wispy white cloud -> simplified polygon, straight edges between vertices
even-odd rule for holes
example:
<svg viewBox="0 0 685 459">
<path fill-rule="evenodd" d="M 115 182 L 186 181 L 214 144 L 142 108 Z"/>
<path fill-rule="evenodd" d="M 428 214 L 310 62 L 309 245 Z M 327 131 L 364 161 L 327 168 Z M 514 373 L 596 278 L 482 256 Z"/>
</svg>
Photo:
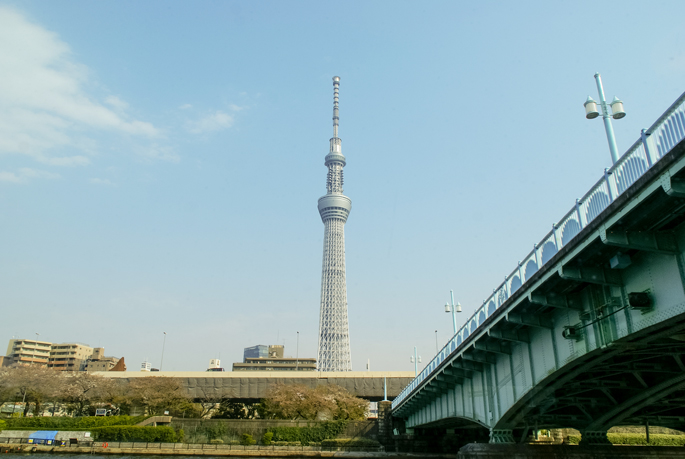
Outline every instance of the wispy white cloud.
<svg viewBox="0 0 685 459">
<path fill-rule="evenodd" d="M 16 172 L 0 171 L 0 182 L 19 183 L 25 183 L 31 179 L 52 179 L 59 178 L 59 175 L 45 171 L 37 170 L 29 168 L 21 168 Z"/>
<path fill-rule="evenodd" d="M 103 185 L 110 186 L 114 184 L 108 179 L 94 178 L 90 178 L 89 181 L 92 184 L 99 185 Z"/>
<path fill-rule="evenodd" d="M 149 145 L 149 146 L 137 148 L 135 151 L 139 157 L 147 161 L 151 160 L 173 162 L 171 163 L 176 163 L 180 162 L 180 155 L 178 155 L 172 147 L 155 144 Z"/>
<path fill-rule="evenodd" d="M 105 102 L 111 106 L 115 109 L 122 111 L 126 110 L 128 108 L 129 104 L 118 97 L 114 96 L 109 96 L 105 98 Z"/>
<path fill-rule="evenodd" d="M 187 103 L 177 107 L 182 110 L 186 110 L 192 108 L 193 106 L 191 104 Z"/>
<path fill-rule="evenodd" d="M 188 121 L 186 127 L 190 133 L 198 134 L 223 130 L 231 127 L 234 121 L 234 117 L 222 111 L 217 111 L 213 113 L 194 121 Z"/>
<path fill-rule="evenodd" d="M 0 47 L 3 51 L 0 61 L 0 153 L 25 154 L 43 163 L 53 165 L 84 165 L 90 162 L 88 155 L 92 154 L 93 142 L 88 140 L 88 136 L 99 131 L 107 131 L 145 138 L 157 138 L 160 133 L 151 123 L 135 119 L 125 113 L 129 104 L 115 96 L 106 97 L 102 103 L 86 91 L 86 86 L 91 80 L 88 69 L 74 60 L 68 45 L 55 34 L 29 21 L 19 12 L 6 6 L 0 6 Z M 81 154 L 64 157 L 54 157 L 60 149 L 79 150 Z"/>
</svg>

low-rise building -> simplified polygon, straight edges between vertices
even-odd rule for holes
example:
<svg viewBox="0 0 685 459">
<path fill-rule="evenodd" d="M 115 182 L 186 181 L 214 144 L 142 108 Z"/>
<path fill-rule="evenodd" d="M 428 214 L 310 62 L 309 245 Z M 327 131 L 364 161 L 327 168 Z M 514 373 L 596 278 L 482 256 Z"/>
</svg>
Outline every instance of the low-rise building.
<svg viewBox="0 0 685 459">
<path fill-rule="evenodd" d="M 235 371 L 316 371 L 316 358 L 300 358 L 284 357 L 284 345 L 258 345 L 244 349 L 244 357 L 243 362 L 239 362 L 233 363 L 232 370 Z"/>
<path fill-rule="evenodd" d="M 316 358 L 273 358 L 267 357 L 265 358 L 258 358 L 246 359 L 246 362 L 241 362 L 233 363 L 232 371 L 316 371 Z"/>
<path fill-rule="evenodd" d="M 248 348 L 244 348 L 244 357 L 243 362 L 247 362 L 247 359 L 256 358 L 267 358 L 265 357 L 283 358 L 284 354 L 284 345 L 256 345 Z"/>
<path fill-rule="evenodd" d="M 85 365 L 85 371 L 89 372 L 102 371 L 108 371 L 116 366 L 120 359 L 116 357 L 110 356 L 104 356 L 104 348 L 95 348 L 92 357 L 88 359 Z"/>
</svg>

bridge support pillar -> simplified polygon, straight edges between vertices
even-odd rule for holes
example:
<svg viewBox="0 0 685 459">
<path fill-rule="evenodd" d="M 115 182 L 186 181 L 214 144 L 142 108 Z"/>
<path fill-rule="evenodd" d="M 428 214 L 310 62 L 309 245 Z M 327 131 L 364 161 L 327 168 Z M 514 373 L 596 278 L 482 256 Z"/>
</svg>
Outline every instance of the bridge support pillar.
<svg viewBox="0 0 685 459">
<path fill-rule="evenodd" d="M 606 431 L 582 431 L 582 436 L 579 445 L 610 445 L 612 444 L 608 439 Z"/>
<path fill-rule="evenodd" d="M 393 421 L 391 411 L 391 402 L 387 401 L 382 401 L 378 403 L 378 418 L 377 422 L 378 426 L 378 440 L 384 445 L 389 444 L 393 434 Z"/>
<path fill-rule="evenodd" d="M 510 429 L 490 429 L 490 438 L 489 443 L 500 444 L 512 444 L 516 443 L 513 435 L 513 431 Z"/>
</svg>

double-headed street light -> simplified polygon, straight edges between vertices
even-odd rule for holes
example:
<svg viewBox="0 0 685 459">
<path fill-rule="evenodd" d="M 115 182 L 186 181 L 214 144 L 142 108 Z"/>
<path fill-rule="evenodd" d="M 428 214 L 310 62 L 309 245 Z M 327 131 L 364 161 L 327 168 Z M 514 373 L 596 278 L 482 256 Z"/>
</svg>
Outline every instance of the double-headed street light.
<svg viewBox="0 0 685 459">
<path fill-rule="evenodd" d="M 421 356 L 417 354 L 417 347 L 414 347 L 414 355 L 410 357 L 410 363 L 414 363 L 415 369 L 415 378 L 418 374 L 418 363 L 421 363 Z"/>
<path fill-rule="evenodd" d="M 600 101 L 601 114 L 604 121 L 605 129 L 612 159 L 614 164 L 618 161 L 619 156 L 613 129 L 611 122 L 611 118 L 620 119 L 626 116 L 623 106 L 623 102 L 615 96 L 610 105 L 611 110 L 610 114 L 606 102 L 600 73 L 595 73 L 595 77 Z M 597 103 L 589 95 L 584 105 L 587 119 L 592 119 L 597 118 L 600 114 L 597 109 Z"/>
<path fill-rule="evenodd" d="M 457 332 L 457 326 L 456 313 L 460 313 L 462 311 L 460 303 L 458 301 L 455 306 L 453 292 L 454 291 L 450 290 L 451 300 L 451 304 L 445 304 L 445 312 L 447 313 L 451 312 L 453 320 L 454 334 L 458 333 Z"/>
</svg>

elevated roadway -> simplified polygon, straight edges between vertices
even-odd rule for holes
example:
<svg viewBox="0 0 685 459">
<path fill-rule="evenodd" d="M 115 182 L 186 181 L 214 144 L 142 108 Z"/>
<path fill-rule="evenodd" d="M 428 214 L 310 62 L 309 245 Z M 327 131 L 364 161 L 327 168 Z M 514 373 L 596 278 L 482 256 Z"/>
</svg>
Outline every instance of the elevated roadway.
<svg viewBox="0 0 685 459">
<path fill-rule="evenodd" d="M 320 385 L 333 384 L 341 386 L 354 395 L 372 401 L 384 400 L 384 390 L 387 390 L 387 398 L 393 400 L 414 377 L 414 372 L 326 372 L 304 371 L 299 372 L 277 371 L 200 372 L 97 372 L 96 374 L 109 378 L 129 381 L 134 378 L 155 377 L 168 377 L 178 379 L 191 397 L 197 400 L 209 397 L 228 398 L 244 402 L 258 401 L 266 396 L 270 387 L 279 384 L 301 384 L 312 388 Z"/>
</svg>

